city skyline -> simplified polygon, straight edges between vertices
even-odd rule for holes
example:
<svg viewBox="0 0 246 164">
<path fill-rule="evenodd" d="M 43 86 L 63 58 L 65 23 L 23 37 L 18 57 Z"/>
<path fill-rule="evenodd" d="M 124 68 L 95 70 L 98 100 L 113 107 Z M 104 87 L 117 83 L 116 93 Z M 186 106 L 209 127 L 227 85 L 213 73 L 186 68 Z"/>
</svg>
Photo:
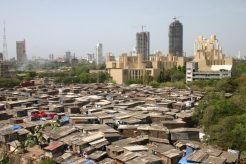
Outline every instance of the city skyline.
<svg viewBox="0 0 246 164">
<path fill-rule="evenodd" d="M 84 56 L 88 53 L 93 53 L 95 44 L 100 41 L 104 46 L 104 53 L 111 52 L 117 56 L 124 52 L 129 53 L 135 46 L 135 34 L 141 31 L 141 25 L 148 26 L 144 29 L 150 32 L 150 53 L 156 50 L 159 50 L 166 54 L 168 53 L 168 26 L 173 21 L 172 18 L 176 16 L 181 16 L 180 21 L 184 25 L 183 33 L 184 37 L 183 42 L 183 49 L 187 56 L 193 56 L 193 49 L 196 38 L 200 35 L 207 37 L 213 34 L 217 35 L 223 47 L 223 52 L 228 56 L 237 56 L 238 51 L 245 56 L 246 50 L 244 43 L 244 39 L 246 36 L 246 21 L 242 19 L 246 14 L 245 8 L 246 2 L 241 0 L 235 1 L 218 1 L 202 5 L 193 0 L 188 2 L 174 1 L 164 1 L 156 0 L 152 1 L 138 0 L 132 1 L 128 0 L 124 1 L 118 1 L 106 0 L 102 2 L 98 0 L 86 1 L 73 1 L 73 3 L 64 0 L 58 1 L 29 1 L 22 2 L 15 0 L 9 1 L 0 1 L 2 8 L 2 13 L 0 17 L 1 22 L 6 21 L 6 29 L 9 58 L 16 57 L 16 41 L 26 39 L 26 50 L 28 58 L 35 56 L 40 56 L 48 58 L 49 54 L 54 54 L 55 57 L 64 55 L 65 52 L 69 50 L 76 53 L 78 57 Z M 0 42 L 2 46 L 3 23 L 0 24 L 1 36 Z M 1 46 L 0 52 L 3 51 Z"/>
</svg>

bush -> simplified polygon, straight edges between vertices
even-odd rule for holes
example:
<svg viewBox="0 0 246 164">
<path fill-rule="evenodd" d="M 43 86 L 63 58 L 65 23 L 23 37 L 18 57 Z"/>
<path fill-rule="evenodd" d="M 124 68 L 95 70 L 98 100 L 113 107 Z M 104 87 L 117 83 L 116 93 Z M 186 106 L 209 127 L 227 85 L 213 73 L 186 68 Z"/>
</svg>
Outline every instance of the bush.
<svg viewBox="0 0 246 164">
<path fill-rule="evenodd" d="M 239 84 L 237 79 L 229 78 L 225 78 L 227 79 L 222 79 L 217 82 L 216 85 L 216 91 L 220 91 L 229 92 L 231 93 L 235 91 L 237 88 Z"/>
<path fill-rule="evenodd" d="M 178 67 L 174 67 L 170 69 L 164 69 L 161 71 L 157 81 L 161 83 L 162 82 L 169 82 L 173 81 L 171 82 L 180 81 L 185 81 L 185 76 L 186 70 L 185 66 L 183 67 L 178 66 L 180 67 L 176 68 Z"/>
<path fill-rule="evenodd" d="M 16 78 L 0 78 L 0 87 L 4 88 L 7 87 L 7 88 L 10 87 L 18 86 L 20 84 L 20 80 L 19 80 Z"/>
<path fill-rule="evenodd" d="M 133 80 L 127 80 L 123 82 L 127 85 L 136 84 L 143 84 L 143 80 L 137 79 Z"/>
<path fill-rule="evenodd" d="M 80 76 L 63 76 L 63 73 L 62 76 L 58 77 L 56 77 L 55 82 L 56 83 L 62 83 L 66 84 L 75 83 L 85 83 L 83 84 L 92 83 L 97 83 L 95 82 L 103 83 L 110 79 L 109 74 L 105 72 L 93 73 L 82 72 L 78 75 Z"/>
<path fill-rule="evenodd" d="M 154 88 L 158 88 L 160 85 L 161 84 L 156 81 L 152 81 L 151 83 L 150 81 L 150 86 L 152 86 Z"/>
<path fill-rule="evenodd" d="M 160 86 L 163 87 L 174 87 L 180 89 L 186 89 L 186 84 L 182 81 L 179 81 L 175 82 L 169 82 L 161 83 Z"/>
<path fill-rule="evenodd" d="M 111 79 L 108 80 L 104 82 L 107 83 L 117 84 L 116 83 L 116 81 Z"/>
<path fill-rule="evenodd" d="M 51 159 L 42 159 L 40 162 L 40 164 L 57 164 L 57 162 Z"/>
<path fill-rule="evenodd" d="M 59 77 L 55 78 L 55 81 L 53 82 L 58 83 L 70 84 L 73 83 L 79 83 L 80 82 L 78 77 L 73 77 L 70 76 L 66 77 Z"/>
<path fill-rule="evenodd" d="M 219 146 L 225 149 L 231 148 L 232 149 L 239 150 L 240 153 L 246 149 L 245 139 L 246 127 L 246 123 L 245 96 L 244 89 L 239 90 L 235 89 L 232 98 L 224 98 L 224 91 L 220 92 L 211 92 L 206 95 L 199 103 L 199 104 L 195 109 L 192 119 L 195 125 L 200 125 L 204 129 L 206 134 L 205 138 L 208 143 Z M 224 84 L 224 81 L 220 83 Z"/>
</svg>

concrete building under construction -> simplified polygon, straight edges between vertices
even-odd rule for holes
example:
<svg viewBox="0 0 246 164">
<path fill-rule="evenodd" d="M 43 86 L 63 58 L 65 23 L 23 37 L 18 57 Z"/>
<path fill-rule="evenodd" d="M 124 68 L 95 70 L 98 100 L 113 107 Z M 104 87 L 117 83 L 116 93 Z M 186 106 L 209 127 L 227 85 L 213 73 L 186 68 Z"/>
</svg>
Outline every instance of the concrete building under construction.
<svg viewBox="0 0 246 164">
<path fill-rule="evenodd" d="M 143 32 L 138 32 L 136 35 L 136 50 L 137 54 L 142 54 L 143 56 L 143 60 L 149 60 L 150 50 L 150 36 L 149 32 L 147 32 L 141 31 Z"/>
<path fill-rule="evenodd" d="M 21 64 L 26 62 L 27 60 L 26 49 L 25 40 L 21 41 L 17 41 L 16 44 L 17 61 L 17 63 L 21 63 Z"/>
<path fill-rule="evenodd" d="M 5 62 L 0 61 L 0 77 L 10 77 L 11 75 L 9 69 L 9 64 Z"/>
<path fill-rule="evenodd" d="M 182 23 L 175 19 L 174 18 L 174 22 L 171 23 L 169 27 L 169 54 L 171 54 L 177 56 L 183 56 L 183 27 Z"/>
</svg>

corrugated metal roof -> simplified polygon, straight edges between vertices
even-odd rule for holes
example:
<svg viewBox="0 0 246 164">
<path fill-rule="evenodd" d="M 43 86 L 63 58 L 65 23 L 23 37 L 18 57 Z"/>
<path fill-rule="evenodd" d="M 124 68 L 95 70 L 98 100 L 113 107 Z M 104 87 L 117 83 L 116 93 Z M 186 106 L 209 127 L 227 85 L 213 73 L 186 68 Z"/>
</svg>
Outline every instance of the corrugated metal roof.
<svg viewBox="0 0 246 164">
<path fill-rule="evenodd" d="M 43 149 L 47 150 L 52 151 L 64 145 L 64 143 L 60 142 L 52 142 L 52 143 Z"/>
<path fill-rule="evenodd" d="M 145 146 L 141 145 L 135 145 L 133 146 L 128 146 L 122 147 L 125 149 L 131 151 L 146 151 L 149 149 Z"/>
</svg>

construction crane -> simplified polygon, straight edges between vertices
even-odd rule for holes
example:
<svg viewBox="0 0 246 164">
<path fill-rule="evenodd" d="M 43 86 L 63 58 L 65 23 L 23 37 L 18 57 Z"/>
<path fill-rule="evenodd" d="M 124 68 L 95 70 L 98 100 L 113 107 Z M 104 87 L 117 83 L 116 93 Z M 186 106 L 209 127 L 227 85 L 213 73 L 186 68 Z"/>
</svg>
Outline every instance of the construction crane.
<svg viewBox="0 0 246 164">
<path fill-rule="evenodd" d="M 173 17 L 173 19 L 174 21 L 178 19 L 178 18 L 182 18 L 182 16 L 176 16 L 178 17 Z"/>
<path fill-rule="evenodd" d="M 148 26 L 142 25 L 141 27 L 142 29 L 142 33 L 144 30 L 143 29 Z"/>
</svg>

